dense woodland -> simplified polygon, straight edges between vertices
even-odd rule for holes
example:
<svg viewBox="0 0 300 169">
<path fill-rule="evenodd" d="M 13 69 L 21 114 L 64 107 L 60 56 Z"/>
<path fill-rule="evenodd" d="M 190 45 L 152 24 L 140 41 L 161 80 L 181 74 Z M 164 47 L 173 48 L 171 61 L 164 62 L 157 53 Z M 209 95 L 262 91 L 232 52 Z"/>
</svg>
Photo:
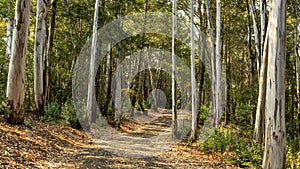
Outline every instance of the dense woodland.
<svg viewBox="0 0 300 169">
<path fill-rule="evenodd" d="M 300 46 L 300 2 L 296 0 L 195 0 L 108 0 L 1 0 L 0 5 L 0 74 L 0 167 L 21 168 L 72 168 L 76 167 L 123 168 L 227 168 L 300 168 L 300 72 L 299 68 Z M 181 127 L 178 121 L 180 115 L 179 110 L 187 107 L 190 118 L 189 129 L 187 135 L 181 135 L 182 141 L 164 155 L 142 159 L 121 158 L 102 150 L 101 144 L 94 144 L 87 135 L 102 116 L 115 131 L 124 132 L 141 131 L 145 128 L 155 126 L 155 120 L 148 124 L 133 120 L 137 115 L 144 120 L 164 111 L 166 118 L 156 117 L 167 125 L 173 138 L 177 138 Z M 147 19 L 140 25 L 156 27 L 155 20 L 151 20 L 151 13 L 163 13 L 169 15 L 168 21 L 160 24 L 171 30 L 171 35 L 145 32 L 146 28 L 141 28 L 144 32 L 125 38 L 116 44 L 111 43 L 101 61 L 97 61 L 97 50 L 102 38 L 97 32 L 112 22 L 141 12 Z M 147 53 L 152 48 L 161 49 L 170 55 L 170 61 L 164 64 L 172 69 L 171 73 L 158 68 L 150 68 L 142 59 L 142 52 Z M 136 59 L 127 64 L 126 70 L 131 70 L 134 75 L 128 86 L 118 83 L 128 75 L 117 66 L 134 53 L 138 53 Z M 183 70 L 175 55 L 189 68 L 187 86 L 182 87 L 176 82 L 178 68 Z M 79 90 L 85 97 L 81 102 L 81 106 L 74 106 L 74 88 L 82 88 L 75 85 L 81 80 L 87 80 L 86 90 Z M 209 138 L 200 140 L 208 117 L 212 118 L 210 127 L 217 128 Z M 88 42 L 85 66 L 77 64 Z M 187 32 L 185 36 L 188 42 L 184 44 L 178 37 L 181 31 Z M 77 78 L 79 70 L 87 68 L 87 72 L 81 74 L 85 79 Z M 90 158 L 87 154 L 83 161 L 84 151 L 101 158 Z M 132 32 L 139 29 L 119 24 Z M 124 93 L 128 94 L 128 100 L 120 98 Z M 183 29 L 181 22 L 189 24 Z M 84 113 L 78 115 L 78 109 L 82 109 Z M 185 104 L 187 96 L 192 101 Z M 124 112 L 123 105 L 129 107 Z M 100 110 L 95 110 L 95 103 Z M 111 33 L 112 39 L 117 37 Z"/>
</svg>

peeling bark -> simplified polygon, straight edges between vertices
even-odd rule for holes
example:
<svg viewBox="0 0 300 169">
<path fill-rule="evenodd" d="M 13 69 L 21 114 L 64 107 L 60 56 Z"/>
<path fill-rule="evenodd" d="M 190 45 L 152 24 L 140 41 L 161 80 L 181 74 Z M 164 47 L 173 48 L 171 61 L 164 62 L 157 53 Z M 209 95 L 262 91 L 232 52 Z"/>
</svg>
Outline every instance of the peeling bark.
<svg viewBox="0 0 300 169">
<path fill-rule="evenodd" d="M 267 76 L 266 89 L 266 100 L 265 113 L 265 120 L 266 124 L 265 135 L 265 149 L 262 167 L 265 169 L 279 169 L 287 167 L 285 163 L 286 157 L 286 138 L 285 115 L 285 78 L 286 56 L 286 0 L 273 0 L 271 5 L 270 16 L 270 24 L 269 22 L 266 38 L 267 38 L 266 45 L 268 58 Z"/>
<path fill-rule="evenodd" d="M 10 123 L 17 124 L 24 124 L 24 109 L 25 87 L 25 80 L 26 58 L 26 54 L 28 38 L 28 34 L 30 15 L 30 0 L 17 0 L 16 4 L 15 13 L 15 21 L 16 25 L 14 28 L 13 33 L 12 48 L 10 61 L 9 68 L 7 86 L 7 94 L 6 92 L 7 100 L 7 111 L 6 118 Z"/>
</svg>

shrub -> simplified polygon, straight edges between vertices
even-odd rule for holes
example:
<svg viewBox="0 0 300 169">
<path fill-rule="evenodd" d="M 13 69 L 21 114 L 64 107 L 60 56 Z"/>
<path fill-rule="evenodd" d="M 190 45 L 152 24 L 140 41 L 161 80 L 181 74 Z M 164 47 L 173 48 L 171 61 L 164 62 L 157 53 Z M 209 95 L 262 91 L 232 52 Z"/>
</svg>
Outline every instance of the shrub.
<svg viewBox="0 0 300 169">
<path fill-rule="evenodd" d="M 44 113 L 44 114 L 42 118 L 42 120 L 50 121 L 54 120 L 52 121 L 56 121 L 61 118 L 61 112 L 60 114 L 61 109 L 59 104 L 55 102 L 52 102 L 45 106 Z"/>
<path fill-rule="evenodd" d="M 287 157 L 286 155 L 287 163 L 287 168 L 293 169 L 297 169 L 300 168 L 300 153 L 298 139 L 299 138 L 295 137 L 288 136 L 287 143 Z"/>
<path fill-rule="evenodd" d="M 73 102 L 71 101 L 67 101 L 62 107 L 62 116 L 64 119 L 65 124 L 69 125 L 74 128 L 78 129 L 82 127 L 81 126 L 80 123 L 76 114 L 75 107 L 74 109 Z"/>
<path fill-rule="evenodd" d="M 203 106 L 200 107 L 199 117 L 200 119 L 199 118 L 199 123 L 202 125 L 204 125 L 204 123 L 210 112 L 211 111 L 209 107 Z"/>
<path fill-rule="evenodd" d="M 235 130 L 219 127 L 221 128 L 217 129 L 213 135 L 203 143 L 199 143 L 200 150 L 206 152 L 211 152 L 230 153 L 235 155 L 226 157 L 227 158 L 234 164 L 240 167 L 248 167 L 255 168 L 260 167 L 260 166 L 262 162 L 262 158 L 263 152 L 261 146 L 250 142 L 245 138 L 241 137 Z"/>
</svg>

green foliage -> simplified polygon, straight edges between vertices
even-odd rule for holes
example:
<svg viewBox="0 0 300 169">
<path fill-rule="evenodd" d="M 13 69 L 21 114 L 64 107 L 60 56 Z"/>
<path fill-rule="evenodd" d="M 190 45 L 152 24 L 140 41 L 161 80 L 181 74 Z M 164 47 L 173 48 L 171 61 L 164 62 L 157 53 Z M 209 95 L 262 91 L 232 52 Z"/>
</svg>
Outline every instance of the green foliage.
<svg viewBox="0 0 300 169">
<path fill-rule="evenodd" d="M 237 106 L 236 111 L 236 124 L 237 124 L 245 130 L 248 131 L 253 130 L 253 125 L 251 125 L 252 116 L 251 118 L 253 107 L 255 105 L 245 104 L 241 104 Z"/>
<path fill-rule="evenodd" d="M 287 162 L 287 168 L 293 169 L 297 169 L 300 168 L 300 152 L 298 138 L 295 136 L 289 136 L 288 134 L 287 141 L 287 154 L 286 158 Z"/>
<path fill-rule="evenodd" d="M 287 148 L 287 158 L 286 156 L 287 162 L 286 161 L 287 165 L 287 168 L 292 169 L 296 169 L 300 168 L 300 151 L 294 151 L 292 147 L 288 145 Z"/>
<path fill-rule="evenodd" d="M 200 109 L 199 116 L 200 120 L 199 118 L 199 123 L 202 125 L 204 125 L 204 123 L 208 115 L 211 111 L 211 109 L 210 108 L 205 106 L 201 106 Z"/>
<path fill-rule="evenodd" d="M 42 118 L 43 120 L 48 121 L 56 121 L 61 118 L 61 108 L 59 104 L 55 102 L 52 102 L 45 106 L 44 113 L 43 117 Z"/>
<path fill-rule="evenodd" d="M 74 109 L 73 103 L 72 101 L 68 101 L 62 106 L 62 110 L 61 114 L 63 115 L 61 115 L 64 120 L 64 123 L 74 128 L 78 128 L 77 129 L 81 128 L 81 127 L 80 123 L 76 114 L 75 107 Z"/>
<path fill-rule="evenodd" d="M 202 143 L 200 143 L 200 150 L 206 152 L 218 152 L 226 154 L 232 154 L 234 155 L 226 156 L 231 162 L 240 167 L 248 167 L 255 168 L 260 166 L 262 162 L 262 155 L 263 155 L 261 147 L 251 142 L 249 138 L 247 139 L 245 138 L 235 130 L 228 128 L 221 128 L 217 130 L 216 131 L 209 139 Z"/>
</svg>

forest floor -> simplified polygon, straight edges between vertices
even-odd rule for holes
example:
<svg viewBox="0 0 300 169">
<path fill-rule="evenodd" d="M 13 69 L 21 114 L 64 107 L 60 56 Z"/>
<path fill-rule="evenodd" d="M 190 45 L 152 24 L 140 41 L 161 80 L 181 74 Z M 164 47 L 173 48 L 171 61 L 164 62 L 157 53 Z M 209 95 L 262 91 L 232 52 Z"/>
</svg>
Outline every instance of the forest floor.
<svg viewBox="0 0 300 169">
<path fill-rule="evenodd" d="M 99 144 L 95 144 L 89 136 L 82 130 L 78 130 L 58 124 L 52 123 L 48 123 L 27 119 L 24 126 L 14 126 L 9 124 L 4 121 L 2 116 L 0 116 L 0 168 L 81 168 L 85 169 L 90 168 L 150 168 L 154 169 L 167 168 L 223 168 L 238 168 L 229 164 L 225 159 L 222 154 L 212 153 L 203 153 L 187 145 L 186 141 L 182 141 L 172 147 L 167 151 L 155 156 L 143 158 L 132 158 L 119 156 L 107 151 Z M 122 128 L 123 132 L 129 128 L 137 128 L 136 123 L 127 122 Z M 149 126 L 149 132 L 155 132 Z M 147 131 L 145 125 L 144 128 L 139 130 Z"/>
</svg>

